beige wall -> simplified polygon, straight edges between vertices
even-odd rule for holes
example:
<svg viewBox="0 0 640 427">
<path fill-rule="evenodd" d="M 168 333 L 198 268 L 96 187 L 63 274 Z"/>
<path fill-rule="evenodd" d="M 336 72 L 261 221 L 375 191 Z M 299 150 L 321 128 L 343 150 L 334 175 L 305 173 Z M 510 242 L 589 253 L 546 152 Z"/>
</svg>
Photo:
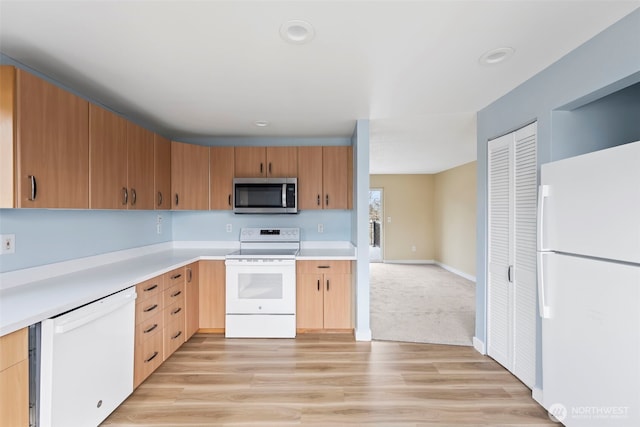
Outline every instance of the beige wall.
<svg viewBox="0 0 640 427">
<path fill-rule="evenodd" d="M 434 175 L 434 198 L 435 260 L 472 276 L 476 275 L 476 259 L 475 255 L 476 237 L 476 175 L 477 163 L 475 161 Z"/>
<path fill-rule="evenodd" d="M 383 188 L 383 260 L 388 261 L 436 261 L 472 276 L 476 275 L 475 260 L 476 224 L 476 161 L 433 175 L 420 174 L 408 175 L 370 175 L 370 188 Z M 416 252 L 411 251 L 412 246 L 416 246 Z M 391 223 L 387 222 L 387 217 L 391 217 Z"/>
<path fill-rule="evenodd" d="M 383 230 L 383 259 L 387 261 L 402 260 L 434 260 L 433 198 L 434 194 L 434 175 L 370 175 L 370 188 L 383 188 L 383 213 L 384 217 Z M 391 216 L 391 224 L 387 219 Z M 412 245 L 416 250 L 412 252 Z"/>
</svg>

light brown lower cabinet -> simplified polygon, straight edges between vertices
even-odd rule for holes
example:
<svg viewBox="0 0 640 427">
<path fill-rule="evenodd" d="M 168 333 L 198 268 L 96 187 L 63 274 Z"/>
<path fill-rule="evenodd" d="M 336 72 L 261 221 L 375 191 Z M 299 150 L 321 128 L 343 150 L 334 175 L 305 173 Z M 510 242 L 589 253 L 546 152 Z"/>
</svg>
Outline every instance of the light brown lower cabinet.
<svg viewBox="0 0 640 427">
<path fill-rule="evenodd" d="M 298 333 L 313 330 L 352 331 L 352 302 L 351 261 L 297 261 L 296 265 L 297 271 L 297 281 L 296 290 L 297 294 L 296 321 Z"/>
<path fill-rule="evenodd" d="M 199 329 L 205 332 L 223 332 L 225 327 L 225 273 L 226 271 L 224 261 L 211 261 L 199 261 Z"/>
<path fill-rule="evenodd" d="M 135 317 L 136 321 L 134 356 L 134 388 L 138 387 L 164 360 L 163 343 L 163 335 L 164 325 L 163 308 L 164 276 L 161 275 L 140 283 L 136 287 L 137 296 Z"/>
<path fill-rule="evenodd" d="M 28 391 L 29 377 L 28 354 L 28 329 L 24 328 L 7 335 L 0 337 L 0 427 L 29 427 L 29 400 Z"/>
<path fill-rule="evenodd" d="M 185 297 L 186 312 L 185 315 L 185 326 L 186 334 L 185 341 L 190 338 L 198 331 L 199 327 L 199 266 L 200 262 L 196 262 L 186 266 L 185 269 L 186 274 Z"/>
<path fill-rule="evenodd" d="M 164 305 L 164 359 L 166 359 L 185 342 L 186 331 L 185 316 L 186 309 L 185 304 L 185 282 L 183 273 L 182 280 L 165 290 L 163 299 Z M 172 274 L 175 276 L 175 270 L 166 274 L 165 281 L 169 280 Z M 181 268 L 182 272 L 184 272 L 184 268 Z"/>
</svg>

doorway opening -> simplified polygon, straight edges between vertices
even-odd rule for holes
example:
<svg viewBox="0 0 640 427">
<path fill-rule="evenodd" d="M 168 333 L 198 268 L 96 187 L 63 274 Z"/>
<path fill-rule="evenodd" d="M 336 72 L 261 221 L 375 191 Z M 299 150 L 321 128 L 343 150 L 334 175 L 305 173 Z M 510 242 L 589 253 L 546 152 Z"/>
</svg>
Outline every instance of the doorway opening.
<svg viewBox="0 0 640 427">
<path fill-rule="evenodd" d="M 383 240 L 382 236 L 383 212 L 383 189 L 373 189 L 369 190 L 369 254 L 370 262 L 383 262 L 383 252 L 382 248 Z"/>
</svg>

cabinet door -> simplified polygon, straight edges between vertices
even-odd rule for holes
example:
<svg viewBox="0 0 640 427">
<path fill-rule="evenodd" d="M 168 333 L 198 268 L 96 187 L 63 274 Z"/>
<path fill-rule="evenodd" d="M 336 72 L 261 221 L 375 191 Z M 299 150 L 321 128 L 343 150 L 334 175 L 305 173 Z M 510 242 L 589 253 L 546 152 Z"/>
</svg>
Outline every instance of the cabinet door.
<svg viewBox="0 0 640 427">
<path fill-rule="evenodd" d="M 22 70 L 18 70 L 17 77 L 18 97 L 17 101 L 18 193 L 18 207 L 27 208 L 76 208 L 87 209 L 89 205 L 89 183 L 88 102 Z"/>
<path fill-rule="evenodd" d="M 338 146 L 334 147 L 322 147 L 323 157 L 322 163 L 323 171 L 323 188 L 324 192 L 322 201 L 324 209 L 348 209 L 348 198 L 347 194 L 348 182 L 348 153 L 349 147 L 345 146 Z"/>
<path fill-rule="evenodd" d="M 322 147 L 318 146 L 305 146 L 298 148 L 298 209 L 302 210 L 317 209 L 322 209 L 323 204 L 322 199 L 323 190 L 322 189 Z"/>
<path fill-rule="evenodd" d="M 28 348 L 28 333 L 26 328 L 4 336 L 0 337 L 0 427 L 29 427 L 29 401 L 28 397 L 29 383 Z"/>
<path fill-rule="evenodd" d="M 235 177 L 266 177 L 266 151 L 265 147 L 235 147 Z"/>
<path fill-rule="evenodd" d="M 298 273 L 296 285 L 296 327 L 299 329 L 322 329 L 324 326 L 323 301 L 324 290 L 323 285 L 323 275 L 318 273 Z"/>
<path fill-rule="evenodd" d="M 0 208 L 12 208 L 16 207 L 16 202 L 15 193 L 16 189 L 14 173 L 15 169 L 14 161 L 16 150 L 15 151 L 16 133 L 16 71 L 15 67 L 4 65 L 0 65 Z"/>
<path fill-rule="evenodd" d="M 209 147 L 191 144 L 180 143 L 173 141 L 171 149 L 171 163 L 172 209 L 177 210 L 209 210 Z"/>
<path fill-rule="evenodd" d="M 210 202 L 210 208 L 213 210 L 232 210 L 233 177 L 234 179 L 234 147 L 210 147 L 210 154 L 211 187 Z"/>
<path fill-rule="evenodd" d="M 163 210 L 167 210 L 171 208 L 171 141 L 159 135 L 155 134 L 154 137 L 154 185 L 155 209 Z"/>
<path fill-rule="evenodd" d="M 154 206 L 154 137 L 153 133 L 141 127 L 130 122 L 127 123 L 128 165 L 129 203 L 130 209 L 139 209 L 152 210 Z"/>
<path fill-rule="evenodd" d="M 89 109 L 90 184 L 90 209 L 127 209 L 128 205 L 127 164 L 127 121 L 123 118 L 91 103 Z"/>
<path fill-rule="evenodd" d="M 225 327 L 225 287 L 226 281 L 224 261 L 200 261 L 199 270 L 200 285 L 199 290 L 199 329 L 214 329 L 218 332 L 222 332 Z"/>
<path fill-rule="evenodd" d="M 187 265 L 185 269 L 186 273 L 186 285 L 185 289 L 186 295 L 186 335 L 185 340 L 187 340 L 193 336 L 199 327 L 199 263 L 198 262 Z"/>
<path fill-rule="evenodd" d="M 351 274 L 329 273 L 325 273 L 323 278 L 324 280 L 324 329 L 348 329 L 352 327 L 351 322 Z"/>
<path fill-rule="evenodd" d="M 266 161 L 267 177 L 297 177 L 298 171 L 298 147 L 283 147 L 266 147 Z"/>
</svg>

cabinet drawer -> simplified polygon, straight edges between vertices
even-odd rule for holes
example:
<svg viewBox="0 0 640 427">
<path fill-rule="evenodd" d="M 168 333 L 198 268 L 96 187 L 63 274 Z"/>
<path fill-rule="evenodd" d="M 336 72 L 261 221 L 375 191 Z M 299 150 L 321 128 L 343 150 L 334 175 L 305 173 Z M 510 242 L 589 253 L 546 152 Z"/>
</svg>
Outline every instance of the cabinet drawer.
<svg viewBox="0 0 640 427">
<path fill-rule="evenodd" d="M 164 288 L 163 276 L 158 276 L 140 283 L 136 284 L 137 301 L 138 303 L 158 294 L 162 292 Z"/>
<path fill-rule="evenodd" d="M 28 355 L 28 329 L 24 328 L 4 336 L 0 337 L 0 371 L 14 365 L 23 360 L 27 359 Z"/>
<path fill-rule="evenodd" d="M 157 314 L 162 312 L 163 308 L 162 295 L 163 294 L 159 293 L 144 300 L 136 303 L 136 325 L 147 320 Z"/>
<path fill-rule="evenodd" d="M 184 319 L 185 309 L 185 303 L 184 298 L 181 300 L 176 302 L 170 306 L 165 308 L 164 313 L 164 324 L 165 328 L 171 323 L 175 321 L 176 318 L 183 317 Z"/>
<path fill-rule="evenodd" d="M 164 307 L 167 308 L 171 305 L 178 303 L 183 303 L 185 298 L 185 282 L 178 284 L 171 287 L 164 291 L 163 295 L 163 299 Z"/>
<path fill-rule="evenodd" d="M 296 264 L 297 272 L 304 274 L 332 273 L 349 274 L 351 273 L 351 261 L 329 260 L 325 261 L 321 260 L 312 260 L 308 261 L 297 261 Z"/>
<path fill-rule="evenodd" d="M 154 335 L 162 331 L 164 323 L 164 314 L 162 311 L 158 311 L 155 315 L 141 322 L 136 325 L 136 330 L 135 334 L 136 344 L 142 343 L 144 341 L 150 338 Z"/>
<path fill-rule="evenodd" d="M 186 333 L 185 328 L 185 315 L 184 310 L 180 310 L 178 313 L 171 315 L 171 322 L 165 323 L 164 336 L 164 343 L 165 359 L 167 358 L 185 342 Z M 170 310 L 165 310 L 165 314 L 171 312 Z"/>
<path fill-rule="evenodd" d="M 184 283 L 185 281 L 185 271 L 184 267 L 182 267 L 168 272 L 164 274 L 165 282 L 165 288 L 168 289 L 173 286 L 177 284 Z"/>
<path fill-rule="evenodd" d="M 157 367 L 161 365 L 164 359 L 163 346 L 163 333 L 158 333 L 137 345 L 135 351 L 134 374 L 134 388 L 141 384 Z"/>
</svg>

